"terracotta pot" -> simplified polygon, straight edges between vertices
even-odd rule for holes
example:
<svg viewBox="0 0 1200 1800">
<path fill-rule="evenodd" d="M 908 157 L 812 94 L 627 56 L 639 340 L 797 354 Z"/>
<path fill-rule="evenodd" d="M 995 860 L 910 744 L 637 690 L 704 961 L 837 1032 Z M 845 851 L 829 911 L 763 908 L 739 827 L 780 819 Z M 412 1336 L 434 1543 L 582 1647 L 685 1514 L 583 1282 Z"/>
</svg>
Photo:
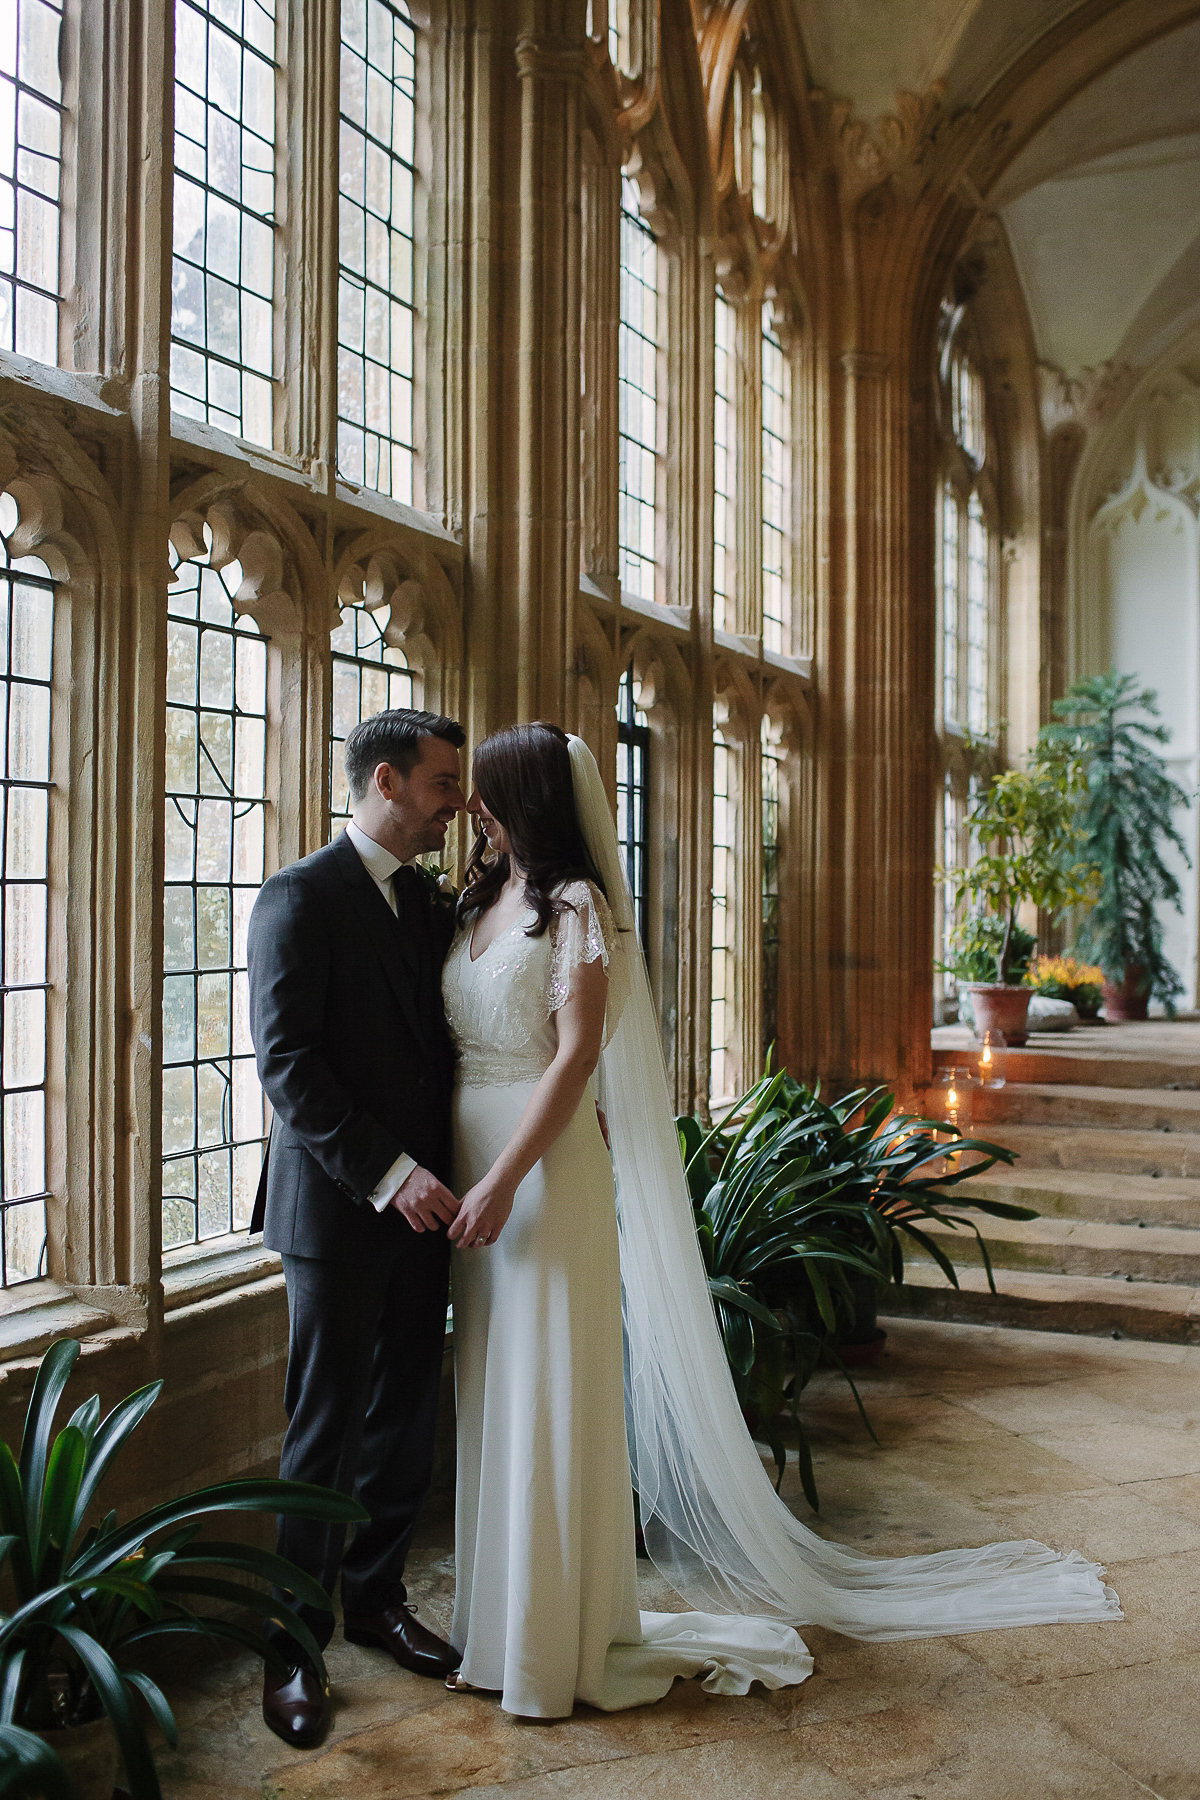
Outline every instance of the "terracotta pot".
<svg viewBox="0 0 1200 1800">
<path fill-rule="evenodd" d="M 1103 987 L 1103 1005 L 1106 1018 L 1110 1021 L 1135 1021 L 1146 1020 L 1148 1016 L 1149 988 L 1142 965 L 1131 964 L 1126 967 L 1123 982 L 1118 985 L 1105 980 Z"/>
<path fill-rule="evenodd" d="M 976 1037 L 981 1040 L 986 1031 L 1002 1032 L 1006 1045 L 1020 1047 L 1027 1041 L 1027 1015 L 1031 989 L 1022 986 L 980 983 L 962 983 L 962 987 L 972 995 Z"/>
<path fill-rule="evenodd" d="M 118 1746 L 108 1719 L 102 1718 L 88 1724 L 37 1733 L 56 1753 L 67 1775 L 74 1800 L 112 1800 L 119 1764 Z"/>
</svg>

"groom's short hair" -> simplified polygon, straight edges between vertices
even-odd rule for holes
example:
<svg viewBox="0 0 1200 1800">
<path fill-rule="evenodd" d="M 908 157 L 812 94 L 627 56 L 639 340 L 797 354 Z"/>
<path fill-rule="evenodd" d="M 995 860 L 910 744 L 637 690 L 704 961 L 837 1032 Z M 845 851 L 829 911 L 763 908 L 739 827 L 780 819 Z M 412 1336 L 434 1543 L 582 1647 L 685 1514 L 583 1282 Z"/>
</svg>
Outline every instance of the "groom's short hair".
<svg viewBox="0 0 1200 1800">
<path fill-rule="evenodd" d="M 366 795 L 374 769 L 382 763 L 388 763 L 406 778 L 420 759 L 422 740 L 433 736 L 461 749 L 466 741 L 465 732 L 456 720 L 426 711 L 396 708 L 379 712 L 359 722 L 349 732 L 344 744 L 344 766 L 351 798 L 357 802 Z"/>
</svg>

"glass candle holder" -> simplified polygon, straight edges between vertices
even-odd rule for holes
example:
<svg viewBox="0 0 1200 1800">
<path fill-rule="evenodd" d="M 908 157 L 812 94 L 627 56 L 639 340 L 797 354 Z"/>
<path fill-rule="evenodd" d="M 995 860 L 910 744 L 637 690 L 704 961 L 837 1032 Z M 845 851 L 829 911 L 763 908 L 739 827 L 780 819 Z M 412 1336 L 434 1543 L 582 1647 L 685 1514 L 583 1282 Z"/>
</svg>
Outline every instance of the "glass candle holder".
<svg viewBox="0 0 1200 1800">
<path fill-rule="evenodd" d="M 954 1066 L 941 1070 L 934 1085 L 935 1114 L 939 1122 L 965 1133 L 969 1130 L 973 1111 L 972 1100 L 974 1091 L 980 1086 L 979 1078 L 973 1069 L 963 1066 Z"/>
<path fill-rule="evenodd" d="M 986 1089 L 999 1089 L 1006 1085 L 1005 1065 L 1007 1044 L 1004 1034 L 997 1030 L 987 1030 L 981 1035 L 978 1059 L 978 1078 L 980 1086 Z"/>
</svg>

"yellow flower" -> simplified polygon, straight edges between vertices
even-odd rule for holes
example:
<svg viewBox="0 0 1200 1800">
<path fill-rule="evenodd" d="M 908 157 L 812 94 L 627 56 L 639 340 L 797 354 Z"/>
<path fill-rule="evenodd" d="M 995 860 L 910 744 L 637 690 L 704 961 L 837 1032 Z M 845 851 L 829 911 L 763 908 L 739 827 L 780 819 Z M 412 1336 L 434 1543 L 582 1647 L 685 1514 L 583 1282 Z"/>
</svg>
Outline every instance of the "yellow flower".
<svg viewBox="0 0 1200 1800">
<path fill-rule="evenodd" d="M 1026 984 L 1036 989 L 1057 986 L 1070 989 L 1088 986 L 1102 986 L 1104 978 L 1103 973 L 1099 966 L 1085 964 L 1074 957 L 1061 957 L 1039 956 L 1031 963 L 1026 976 Z"/>
</svg>

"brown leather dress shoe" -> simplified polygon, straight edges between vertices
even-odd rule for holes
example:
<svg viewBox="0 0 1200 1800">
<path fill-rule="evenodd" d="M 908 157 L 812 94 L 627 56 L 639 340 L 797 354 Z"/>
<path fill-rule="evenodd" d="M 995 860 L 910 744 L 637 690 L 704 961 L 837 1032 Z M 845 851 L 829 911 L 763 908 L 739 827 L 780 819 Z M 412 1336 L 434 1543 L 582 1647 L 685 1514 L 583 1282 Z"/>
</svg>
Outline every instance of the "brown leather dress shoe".
<svg viewBox="0 0 1200 1800">
<path fill-rule="evenodd" d="M 283 1675 L 268 1666 L 264 1672 L 262 1713 L 264 1721 L 281 1740 L 298 1749 L 311 1747 L 320 1742 L 328 1726 L 330 1713 L 327 1695 L 316 1675 L 306 1666 L 293 1668 Z"/>
<path fill-rule="evenodd" d="M 460 1653 L 416 1620 L 414 1608 L 405 1603 L 372 1615 L 346 1616 L 342 1630 L 347 1641 L 386 1651 L 403 1667 L 423 1676 L 443 1678 L 457 1669 L 461 1661 Z"/>
</svg>

